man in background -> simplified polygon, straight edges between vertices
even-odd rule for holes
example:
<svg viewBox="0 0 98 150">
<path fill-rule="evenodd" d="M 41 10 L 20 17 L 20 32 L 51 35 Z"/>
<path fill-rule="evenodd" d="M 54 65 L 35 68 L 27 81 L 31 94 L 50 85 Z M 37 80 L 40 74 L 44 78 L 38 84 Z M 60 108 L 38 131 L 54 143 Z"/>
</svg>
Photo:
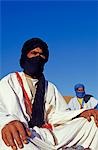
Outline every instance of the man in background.
<svg viewBox="0 0 98 150">
<path fill-rule="evenodd" d="M 71 110 L 76 110 L 84 108 L 87 109 L 93 109 L 91 108 L 96 109 L 98 109 L 98 100 L 95 99 L 92 95 L 88 94 L 86 94 L 85 90 L 85 86 L 84 85 L 79 83 L 78 85 L 77 83 L 74 87 L 74 88 L 76 95 L 75 97 L 71 98 L 70 103 L 69 101 L 68 105 Z"/>
</svg>

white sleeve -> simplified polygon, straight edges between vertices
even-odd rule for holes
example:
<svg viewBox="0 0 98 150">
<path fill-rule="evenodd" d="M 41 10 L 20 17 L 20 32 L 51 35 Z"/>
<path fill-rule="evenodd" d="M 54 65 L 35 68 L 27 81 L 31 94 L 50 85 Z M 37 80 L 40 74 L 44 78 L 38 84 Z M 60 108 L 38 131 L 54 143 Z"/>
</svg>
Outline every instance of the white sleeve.
<svg viewBox="0 0 98 150">
<path fill-rule="evenodd" d="M 53 104 L 55 108 L 56 113 L 57 112 L 60 111 L 64 111 L 69 108 L 68 107 L 68 106 L 64 98 L 61 94 L 57 89 L 55 85 L 49 82 L 48 87 L 48 94 L 47 92 L 48 103 Z"/>
<path fill-rule="evenodd" d="M 68 108 L 71 110 L 74 110 L 74 101 L 73 103 L 74 99 L 75 98 L 71 98 L 71 99 L 68 104 Z"/>
<path fill-rule="evenodd" d="M 54 85 L 52 85 L 54 89 L 54 93 L 53 93 L 51 102 L 52 104 L 55 100 L 54 106 L 55 108 L 54 113 L 53 113 L 47 117 L 50 117 L 48 119 L 50 123 L 55 124 L 59 123 L 63 123 L 69 120 L 70 120 L 78 115 L 84 111 L 86 109 L 77 110 L 73 111 L 75 110 L 72 111 L 68 110 L 68 106 L 66 102 L 65 101 L 65 100 Z M 53 89 L 52 90 L 53 92 Z"/>
<path fill-rule="evenodd" d="M 97 100 L 93 97 L 92 96 L 88 102 L 90 103 L 90 107 L 93 108 L 95 108 L 98 104 L 98 100 Z"/>
<path fill-rule="evenodd" d="M 12 104 L 9 104 L 9 99 L 13 98 L 13 93 L 12 95 L 11 90 L 12 90 L 8 83 L 5 79 L 4 79 L 0 81 L 0 128 L 4 127 L 3 126 L 11 121 L 16 120 L 18 120 L 17 116 L 9 114 L 11 113 L 9 112 L 7 107 L 5 106 L 8 106 L 4 104 L 7 104 L 11 107 L 13 107 Z"/>
</svg>

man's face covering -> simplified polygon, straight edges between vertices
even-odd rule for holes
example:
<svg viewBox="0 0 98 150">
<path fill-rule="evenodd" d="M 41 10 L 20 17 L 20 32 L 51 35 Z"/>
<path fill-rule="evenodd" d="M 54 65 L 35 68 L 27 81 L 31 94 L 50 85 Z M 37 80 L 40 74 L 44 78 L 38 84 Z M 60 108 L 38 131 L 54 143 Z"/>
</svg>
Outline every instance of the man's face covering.
<svg viewBox="0 0 98 150">
<path fill-rule="evenodd" d="M 76 96 L 79 98 L 83 98 L 85 95 L 85 88 L 83 84 L 76 84 L 74 88 L 76 93 Z"/>
<path fill-rule="evenodd" d="M 25 42 L 23 46 L 22 51 L 20 62 L 20 66 L 23 68 L 25 73 L 33 77 L 37 77 L 41 75 L 44 69 L 44 65 L 48 60 L 49 53 L 47 44 L 40 39 L 38 38 L 33 38 Z M 35 52 L 36 48 L 37 49 L 41 50 L 42 54 L 41 54 L 38 52 L 40 54 L 32 57 L 30 57 L 28 59 L 28 53 L 29 53 L 34 50 L 35 53 L 37 54 L 37 52 Z M 42 57 L 43 56 L 45 57 Z"/>
<path fill-rule="evenodd" d="M 24 65 L 24 72 L 29 75 L 33 77 L 36 77 L 41 75 L 44 69 L 45 60 L 40 56 L 35 56 L 37 57 L 27 58 L 26 59 Z"/>
</svg>

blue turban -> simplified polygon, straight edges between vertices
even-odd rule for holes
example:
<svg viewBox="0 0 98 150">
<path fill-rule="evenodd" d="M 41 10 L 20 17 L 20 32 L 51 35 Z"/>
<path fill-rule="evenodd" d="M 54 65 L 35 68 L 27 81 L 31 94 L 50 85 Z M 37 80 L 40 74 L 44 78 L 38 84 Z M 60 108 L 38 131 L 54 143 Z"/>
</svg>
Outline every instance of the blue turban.
<svg viewBox="0 0 98 150">
<path fill-rule="evenodd" d="M 78 88 L 81 88 L 85 89 L 84 85 L 79 83 L 80 84 L 76 84 L 74 87 L 75 92 Z"/>
<path fill-rule="evenodd" d="M 76 94 L 77 97 L 79 98 L 83 98 L 85 95 L 85 91 L 77 91 L 79 87 L 80 88 L 84 88 L 82 89 L 85 90 L 85 89 L 84 85 L 79 83 L 80 84 L 76 84 L 74 87 Z"/>
</svg>

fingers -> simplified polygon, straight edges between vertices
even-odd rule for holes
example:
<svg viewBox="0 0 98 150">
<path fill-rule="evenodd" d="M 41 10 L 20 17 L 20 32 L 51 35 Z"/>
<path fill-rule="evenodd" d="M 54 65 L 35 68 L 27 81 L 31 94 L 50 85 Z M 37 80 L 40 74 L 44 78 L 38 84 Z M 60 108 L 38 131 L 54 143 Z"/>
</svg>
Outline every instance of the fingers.
<svg viewBox="0 0 98 150">
<path fill-rule="evenodd" d="M 98 110 L 92 109 L 88 110 L 87 110 L 81 113 L 80 116 L 80 117 L 84 117 L 85 118 L 89 121 L 91 121 L 91 116 L 95 117 L 94 118 L 94 122 L 95 121 L 97 128 L 98 126 Z"/>
<path fill-rule="evenodd" d="M 25 144 L 29 143 L 28 142 L 27 138 L 28 134 L 26 129 L 22 123 L 18 121 L 13 121 L 11 122 L 4 127 L 1 132 L 2 134 L 2 138 L 4 142 L 7 146 L 11 146 L 13 150 L 17 150 L 18 146 L 20 149 L 23 148 L 23 142 Z M 29 130 L 28 131 L 29 133 Z"/>
<path fill-rule="evenodd" d="M 12 125 L 11 125 L 10 129 L 10 133 L 11 133 L 13 138 L 16 142 L 19 148 L 23 148 L 23 144 L 19 133 L 16 127 Z"/>
<path fill-rule="evenodd" d="M 91 121 L 91 116 L 95 117 L 94 118 L 95 123 L 98 128 L 98 110 L 95 110 L 93 109 L 88 111 L 88 115 Z"/>
<path fill-rule="evenodd" d="M 13 150 L 17 150 L 17 147 L 14 140 L 13 136 L 12 136 L 10 131 L 8 129 L 5 134 L 6 137 L 9 145 L 11 146 Z"/>
<path fill-rule="evenodd" d="M 80 117 L 84 117 L 85 118 L 90 122 L 91 120 L 89 111 L 85 110 L 87 111 L 82 112 L 80 115 Z"/>
<path fill-rule="evenodd" d="M 26 144 L 28 143 L 27 136 L 27 132 L 23 125 L 24 124 L 18 123 L 17 122 L 16 127 L 21 137 L 22 141 Z"/>
<path fill-rule="evenodd" d="M 7 146 L 11 146 L 10 145 L 4 132 L 2 134 L 2 138 L 4 142 Z"/>
<path fill-rule="evenodd" d="M 98 127 L 98 110 L 94 110 L 94 111 L 93 115 L 94 119 L 95 122 L 97 127 Z"/>
<path fill-rule="evenodd" d="M 30 129 L 26 128 L 26 129 L 27 134 L 30 138 L 32 134 L 30 130 Z"/>
<path fill-rule="evenodd" d="M 96 124 L 97 128 L 98 126 L 98 121 Z"/>
<path fill-rule="evenodd" d="M 91 119 L 91 116 L 87 116 L 86 118 L 90 123 Z"/>
</svg>

